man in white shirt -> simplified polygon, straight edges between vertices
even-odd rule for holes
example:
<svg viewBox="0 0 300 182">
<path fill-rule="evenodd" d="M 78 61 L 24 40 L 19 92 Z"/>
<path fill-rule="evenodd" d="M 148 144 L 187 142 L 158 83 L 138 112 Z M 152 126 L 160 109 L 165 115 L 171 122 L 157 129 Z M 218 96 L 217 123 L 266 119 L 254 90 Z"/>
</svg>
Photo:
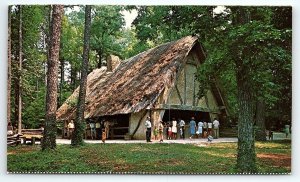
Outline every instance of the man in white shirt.
<svg viewBox="0 0 300 182">
<path fill-rule="evenodd" d="M 74 127 L 75 128 L 73 120 L 71 120 L 68 125 L 68 127 L 69 139 L 71 139 L 74 131 Z"/>
<path fill-rule="evenodd" d="M 152 125 L 151 124 L 150 117 L 148 116 L 145 123 L 146 131 L 146 140 L 147 142 L 151 142 L 151 127 Z"/>
<path fill-rule="evenodd" d="M 185 129 L 185 121 L 179 118 L 179 122 L 181 133 L 180 131 L 180 136 L 183 140 L 185 137 L 185 131 L 184 133 Z"/>
<path fill-rule="evenodd" d="M 215 117 L 213 122 L 214 130 L 214 136 L 215 140 L 217 138 L 219 138 L 219 127 L 220 123 L 219 122 Z"/>
</svg>

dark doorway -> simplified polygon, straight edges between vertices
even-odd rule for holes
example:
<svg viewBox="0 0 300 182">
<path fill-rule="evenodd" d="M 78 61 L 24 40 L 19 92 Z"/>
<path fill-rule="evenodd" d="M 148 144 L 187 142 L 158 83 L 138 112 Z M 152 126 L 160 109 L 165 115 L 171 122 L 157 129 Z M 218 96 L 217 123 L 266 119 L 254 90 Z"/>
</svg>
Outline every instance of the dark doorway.
<svg viewBox="0 0 300 182">
<path fill-rule="evenodd" d="M 113 123 L 113 124 L 110 128 L 109 140 L 110 139 L 124 139 L 125 133 L 126 135 L 129 131 L 129 119 L 130 115 L 128 114 L 118 114 L 120 115 L 105 116 L 100 118 L 100 119 L 104 119 L 105 121 L 109 121 Z"/>
<path fill-rule="evenodd" d="M 175 118 L 177 121 L 180 117 L 182 119 L 188 124 L 191 119 L 191 117 L 194 117 L 196 122 L 199 122 L 200 120 L 205 121 L 207 122 L 211 120 L 208 112 L 195 111 L 189 110 L 181 110 L 170 109 L 166 110 L 165 111 L 163 118 L 163 122 L 167 122 L 172 120 L 172 118 Z"/>
</svg>

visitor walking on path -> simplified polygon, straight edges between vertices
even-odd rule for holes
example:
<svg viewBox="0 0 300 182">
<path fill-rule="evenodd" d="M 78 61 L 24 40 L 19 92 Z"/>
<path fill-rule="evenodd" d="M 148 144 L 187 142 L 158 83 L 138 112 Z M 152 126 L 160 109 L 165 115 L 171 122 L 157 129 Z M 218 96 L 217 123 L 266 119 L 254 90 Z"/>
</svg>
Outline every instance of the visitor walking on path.
<svg viewBox="0 0 300 182">
<path fill-rule="evenodd" d="M 105 120 L 102 120 L 100 124 L 102 134 L 101 137 L 102 142 L 105 143 L 106 137 L 107 136 L 106 133 L 106 129 L 104 124 Z"/>
<path fill-rule="evenodd" d="M 219 125 L 220 125 L 219 121 L 215 118 L 214 117 L 213 126 L 214 131 L 213 134 L 214 132 L 214 137 L 215 139 L 219 138 Z"/>
<path fill-rule="evenodd" d="M 155 124 L 153 132 L 154 138 L 154 140 L 158 140 L 158 126 L 156 125 Z"/>
<path fill-rule="evenodd" d="M 173 118 L 172 123 L 172 139 L 176 140 L 177 136 L 177 120 L 176 122 L 175 118 Z"/>
<path fill-rule="evenodd" d="M 180 135 L 181 133 L 180 138 L 184 139 L 185 137 L 185 131 L 184 133 L 185 129 L 185 121 L 179 118 L 179 124 L 181 131 Z"/>
<path fill-rule="evenodd" d="M 286 124 L 288 125 L 285 125 L 284 131 L 286 135 L 286 139 L 290 133 L 290 125 Z"/>
<path fill-rule="evenodd" d="M 172 139 L 172 128 L 170 123 L 168 123 L 167 126 L 167 132 L 168 130 L 167 135 L 167 139 L 170 140 Z"/>
<path fill-rule="evenodd" d="M 158 132 L 159 136 L 158 136 L 160 140 L 160 142 L 163 142 L 163 131 L 164 127 L 162 121 L 160 121 L 160 123 L 158 125 Z"/>
<path fill-rule="evenodd" d="M 147 142 L 151 142 L 151 124 L 150 117 L 148 116 L 145 123 L 146 131 L 146 140 Z"/>
<path fill-rule="evenodd" d="M 95 123 L 94 122 L 90 122 L 89 125 L 90 125 L 90 129 L 91 137 L 92 139 L 96 138 L 96 130 Z"/>
<path fill-rule="evenodd" d="M 208 129 L 208 125 L 206 121 L 204 121 L 203 124 L 203 133 L 207 132 L 205 133 L 209 132 L 208 131 L 207 127 Z"/>
<path fill-rule="evenodd" d="M 210 120 L 207 124 L 208 131 L 208 135 L 212 135 L 212 127 L 213 125 L 211 121 Z"/>
<path fill-rule="evenodd" d="M 210 135 L 208 135 L 207 140 L 208 138 L 208 142 L 212 142 L 213 141 L 213 137 Z"/>
<path fill-rule="evenodd" d="M 198 123 L 198 132 L 199 138 L 202 138 L 203 137 L 202 133 L 203 135 L 203 122 L 201 121 L 199 122 Z"/>
<path fill-rule="evenodd" d="M 190 128 L 190 139 L 192 139 L 195 134 L 196 127 L 196 123 L 194 119 L 194 117 L 192 117 L 190 123 L 189 122 Z"/>
<path fill-rule="evenodd" d="M 68 125 L 68 129 L 69 139 L 73 138 L 72 137 L 73 132 L 75 127 L 73 121 L 72 119 Z"/>
</svg>

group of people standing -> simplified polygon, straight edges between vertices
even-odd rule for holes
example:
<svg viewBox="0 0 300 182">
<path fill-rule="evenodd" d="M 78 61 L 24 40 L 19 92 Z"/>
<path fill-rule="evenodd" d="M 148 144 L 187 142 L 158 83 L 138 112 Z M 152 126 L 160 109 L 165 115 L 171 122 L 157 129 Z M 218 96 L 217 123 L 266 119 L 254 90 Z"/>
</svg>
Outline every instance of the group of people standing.
<svg viewBox="0 0 300 182">
<path fill-rule="evenodd" d="M 163 124 L 163 121 L 160 121 L 159 124 L 155 125 L 154 128 L 153 132 L 154 136 L 154 140 L 160 140 L 160 142 L 163 142 L 163 135 L 164 131 L 165 131 L 167 138 L 167 140 L 172 140 L 170 139 L 176 140 L 177 138 L 178 132 L 181 139 L 185 139 L 185 132 L 186 124 L 184 120 L 180 118 L 179 118 L 177 122 L 176 119 L 172 117 L 172 121 L 167 123 Z M 212 138 L 219 138 L 219 128 L 220 124 L 218 120 L 215 118 L 212 122 L 200 121 L 197 124 L 194 117 L 192 117 L 189 123 L 189 138 L 191 139 L 196 137 L 199 138 L 207 138 L 212 141 Z M 152 125 L 150 119 L 150 117 L 147 117 L 145 124 L 146 130 L 146 140 L 147 142 L 151 142 L 151 133 Z M 178 131 L 179 128 L 179 133 Z"/>
<path fill-rule="evenodd" d="M 210 136 L 212 136 L 216 139 L 219 138 L 219 128 L 220 124 L 218 120 L 215 117 L 213 122 L 205 122 L 199 121 L 197 126 L 195 119 L 192 116 L 190 123 L 190 139 L 194 137 L 196 135 L 201 138 L 206 138 Z"/>
<path fill-rule="evenodd" d="M 101 139 L 103 143 L 109 136 L 109 132 L 111 124 L 109 121 L 107 121 L 101 120 L 103 121 L 91 122 L 86 123 L 85 132 L 84 134 L 86 139 L 88 136 L 92 139 L 96 139 L 100 140 Z M 74 132 L 75 126 L 73 120 L 72 120 L 68 123 L 67 128 L 67 136 L 70 140 L 71 139 Z"/>
<path fill-rule="evenodd" d="M 154 135 L 154 140 L 160 140 L 160 142 L 163 142 L 163 134 L 164 126 L 162 121 L 160 121 L 158 125 L 155 125 L 153 133 Z M 150 117 L 148 116 L 145 123 L 146 131 L 146 141 L 148 142 L 152 142 L 151 139 L 151 131 L 152 125 L 150 119 Z"/>
</svg>

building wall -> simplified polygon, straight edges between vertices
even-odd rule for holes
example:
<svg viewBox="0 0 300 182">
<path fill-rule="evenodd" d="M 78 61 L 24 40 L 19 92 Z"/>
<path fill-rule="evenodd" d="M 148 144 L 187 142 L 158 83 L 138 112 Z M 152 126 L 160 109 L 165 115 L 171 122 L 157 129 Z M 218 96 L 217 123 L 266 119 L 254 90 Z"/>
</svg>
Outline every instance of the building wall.
<svg viewBox="0 0 300 182">
<path fill-rule="evenodd" d="M 210 90 L 207 93 L 206 97 L 207 98 L 203 97 L 199 100 L 197 96 L 199 92 L 199 85 L 202 83 L 199 83 L 196 79 L 195 73 L 197 72 L 197 66 L 201 65 L 200 64 L 196 59 L 197 59 L 193 52 L 187 58 L 187 63 L 180 73 L 176 84 L 180 94 L 180 96 L 178 95 L 178 91 L 177 91 L 174 86 L 171 91 L 170 95 L 168 99 L 167 104 L 174 105 L 179 105 L 198 106 L 207 109 L 217 110 L 218 106 L 213 94 Z M 181 103 L 180 98 L 181 97 L 182 102 L 184 103 Z"/>
<path fill-rule="evenodd" d="M 148 116 L 148 112 L 143 118 L 143 112 L 144 110 L 141 111 L 136 113 L 131 113 L 129 120 L 129 131 L 130 135 L 132 135 L 138 124 L 141 118 L 142 118 L 142 120 L 138 129 L 133 137 L 133 139 L 145 139 L 145 125 L 146 117 Z"/>
<path fill-rule="evenodd" d="M 217 110 L 218 109 L 218 105 L 214 96 L 212 92 L 211 91 L 210 89 L 207 94 L 208 103 L 210 108 L 210 109 Z"/>
<path fill-rule="evenodd" d="M 194 79 L 196 79 L 195 73 L 197 72 L 197 68 L 196 65 L 187 63 L 184 70 L 185 71 L 186 79 L 186 96 L 185 94 L 186 100 L 186 104 L 184 105 L 191 105 L 191 106 L 195 105 L 195 101 L 196 97 L 195 97 L 197 89 L 195 83 L 196 82 L 198 82 Z M 184 89 L 184 86 L 183 88 L 180 89 Z M 190 59 L 192 58 L 190 57 L 189 57 Z"/>
<path fill-rule="evenodd" d="M 197 96 L 199 88 L 199 83 L 196 79 L 195 73 L 197 72 L 197 68 L 200 64 L 196 57 L 194 53 L 191 53 L 187 58 L 187 63 L 179 74 L 177 80 L 176 84 L 178 89 L 178 92 L 175 87 L 170 88 L 171 92 L 167 87 L 158 99 L 157 105 L 162 104 L 179 105 L 198 106 L 207 109 L 217 110 L 218 106 L 212 92 L 208 91 L 206 98 L 204 97 L 199 100 Z M 146 138 L 145 133 L 145 125 L 146 117 L 151 115 L 152 129 L 153 131 L 155 124 L 156 126 L 163 117 L 164 110 L 149 110 L 145 116 L 143 116 L 145 110 L 139 111 L 141 112 L 131 114 L 129 124 L 129 133 L 132 134 L 138 124 L 141 117 L 142 119 L 141 124 L 137 131 L 133 137 L 133 139 L 140 139 L 144 140 Z M 211 119 L 217 117 L 217 113 L 210 112 Z M 188 127 L 186 127 L 186 136 L 188 136 Z M 153 138 L 153 132 L 152 135 Z"/>
<path fill-rule="evenodd" d="M 164 112 L 164 110 L 157 110 L 147 111 L 146 115 L 144 117 L 144 110 L 141 111 L 136 113 L 132 113 L 130 117 L 129 126 L 129 133 L 132 134 L 137 126 L 141 118 L 142 118 L 140 125 L 138 129 L 133 137 L 133 139 L 138 139 L 142 140 L 146 139 L 145 131 L 146 131 L 145 125 L 146 117 L 151 115 L 152 133 L 152 139 L 153 137 L 153 131 L 154 127 L 158 125 L 158 124 L 162 119 Z"/>
</svg>

